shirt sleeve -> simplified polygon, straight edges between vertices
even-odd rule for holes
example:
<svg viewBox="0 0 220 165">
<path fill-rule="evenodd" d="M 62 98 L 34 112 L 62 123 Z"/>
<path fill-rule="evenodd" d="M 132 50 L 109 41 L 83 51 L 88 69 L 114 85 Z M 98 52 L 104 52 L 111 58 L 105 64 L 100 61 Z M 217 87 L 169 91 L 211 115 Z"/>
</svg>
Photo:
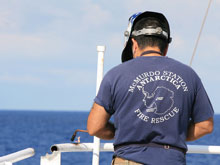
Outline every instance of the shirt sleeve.
<svg viewBox="0 0 220 165">
<path fill-rule="evenodd" d="M 114 113 L 112 99 L 111 85 L 108 75 L 106 75 L 103 79 L 100 86 L 98 93 L 94 100 L 96 103 L 102 106 L 103 106 L 107 113 L 109 113 L 111 115 Z"/>
<path fill-rule="evenodd" d="M 212 105 L 208 96 L 201 81 L 201 79 L 195 96 L 195 98 L 193 108 L 192 116 L 192 120 L 196 123 L 201 122 L 207 120 L 212 117 L 213 117 L 214 113 L 214 111 Z"/>
</svg>

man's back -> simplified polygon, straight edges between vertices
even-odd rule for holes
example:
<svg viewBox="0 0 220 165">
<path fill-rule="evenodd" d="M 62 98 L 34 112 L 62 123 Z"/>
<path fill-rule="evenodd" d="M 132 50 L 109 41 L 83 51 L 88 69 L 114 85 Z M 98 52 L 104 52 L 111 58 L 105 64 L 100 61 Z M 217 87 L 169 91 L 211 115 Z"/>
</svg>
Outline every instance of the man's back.
<svg viewBox="0 0 220 165">
<path fill-rule="evenodd" d="M 199 78 L 191 68 L 172 59 L 162 56 L 147 56 L 145 57 L 139 57 L 122 64 L 114 68 L 107 73 L 104 79 L 98 95 L 95 100 L 95 102 L 104 107 L 109 114 L 114 114 L 114 123 L 116 129 L 115 134 L 115 140 L 114 144 L 116 149 L 115 155 L 136 161 L 142 159 L 146 162 L 149 158 L 145 155 L 147 151 L 141 151 L 146 147 L 138 144 L 144 144 L 153 143 L 170 145 L 182 149 L 187 149 L 185 142 L 187 134 L 187 130 L 189 121 L 191 119 L 196 122 L 202 118 L 205 120 L 213 116 L 212 115 L 211 111 L 205 111 L 210 108 L 210 103 L 206 103 L 207 96 Z M 197 100 L 196 105 L 194 105 L 195 100 Z M 198 109 L 200 114 L 197 113 Z M 200 99 L 197 99 L 199 95 Z"/>
<path fill-rule="evenodd" d="M 87 127 L 90 135 L 94 135 L 106 140 L 114 138 L 114 146 L 115 150 L 113 164 L 124 163 L 132 161 L 144 164 L 163 165 L 171 164 L 180 165 L 185 165 L 185 153 L 187 149 L 185 141 L 191 141 L 196 140 L 213 131 L 213 109 L 201 81 L 195 72 L 189 67 L 172 59 L 166 57 L 168 46 L 172 40 L 170 33 L 169 23 L 163 14 L 159 13 L 146 11 L 142 13 L 140 12 L 133 15 L 129 18 L 129 24 L 125 33 L 126 43 L 121 56 L 123 64 L 119 65 L 108 72 L 105 76 L 102 82 L 98 93 L 88 118 Z M 110 123 L 109 119 L 114 113 L 114 123 Z"/>
</svg>

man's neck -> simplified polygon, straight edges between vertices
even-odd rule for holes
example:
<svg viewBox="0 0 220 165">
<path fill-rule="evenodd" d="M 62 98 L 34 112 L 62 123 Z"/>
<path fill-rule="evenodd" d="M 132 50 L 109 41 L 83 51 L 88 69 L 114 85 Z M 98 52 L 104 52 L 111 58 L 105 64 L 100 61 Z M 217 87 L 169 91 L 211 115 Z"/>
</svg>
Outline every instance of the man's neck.
<svg viewBox="0 0 220 165">
<path fill-rule="evenodd" d="M 157 47 L 146 47 L 145 49 L 141 50 L 140 49 L 140 53 L 136 56 L 161 56 L 162 55 L 160 49 Z"/>
</svg>

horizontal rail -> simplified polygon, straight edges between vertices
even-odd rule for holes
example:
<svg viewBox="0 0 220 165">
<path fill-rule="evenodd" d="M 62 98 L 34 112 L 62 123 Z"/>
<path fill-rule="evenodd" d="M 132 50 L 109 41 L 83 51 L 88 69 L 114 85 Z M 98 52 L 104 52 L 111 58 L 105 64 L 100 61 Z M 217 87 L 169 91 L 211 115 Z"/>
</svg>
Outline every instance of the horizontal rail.
<svg viewBox="0 0 220 165">
<path fill-rule="evenodd" d="M 67 152 L 89 152 L 93 151 L 94 143 L 81 143 L 77 144 L 71 143 L 64 143 L 62 144 L 56 144 L 51 147 L 51 151 L 54 152 L 52 151 Z M 113 144 L 111 143 L 101 143 L 100 146 L 100 151 L 105 152 L 113 152 Z"/>
<path fill-rule="evenodd" d="M 33 156 L 35 153 L 34 149 L 32 148 L 29 148 L 22 150 L 8 155 L 0 157 L 0 164 L 5 163 L 3 162 L 7 162 L 14 163 L 20 161 Z"/>
<path fill-rule="evenodd" d="M 81 143 L 77 144 L 69 143 L 65 143 L 63 144 L 56 144 L 51 147 L 51 151 L 68 152 L 89 152 L 93 151 L 93 143 Z M 186 145 L 188 146 L 188 150 L 187 153 L 205 154 L 220 154 L 220 146 L 216 146 L 200 145 Z M 100 147 L 100 151 L 105 152 L 112 152 L 114 151 L 113 144 L 111 143 L 101 143 Z"/>
<path fill-rule="evenodd" d="M 220 146 L 215 146 L 199 145 L 188 145 L 188 151 L 187 153 L 203 154 L 220 154 Z"/>
</svg>

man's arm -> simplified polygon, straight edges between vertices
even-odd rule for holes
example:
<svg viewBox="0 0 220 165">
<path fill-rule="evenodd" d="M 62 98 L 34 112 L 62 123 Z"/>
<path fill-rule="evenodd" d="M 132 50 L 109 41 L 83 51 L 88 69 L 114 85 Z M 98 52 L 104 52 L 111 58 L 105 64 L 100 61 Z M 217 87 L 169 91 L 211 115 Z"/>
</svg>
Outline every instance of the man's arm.
<svg viewBox="0 0 220 165">
<path fill-rule="evenodd" d="M 96 136 L 102 139 L 109 140 L 113 139 L 115 134 L 115 130 L 114 126 L 110 121 L 109 123 L 110 116 L 103 107 L 95 103 L 94 103 L 92 108 L 88 117 L 87 126 L 88 133 L 92 136 Z"/>
<path fill-rule="evenodd" d="M 212 133 L 213 129 L 213 118 L 208 118 L 210 119 L 197 123 L 190 123 L 189 127 L 188 128 L 188 132 L 187 136 L 186 141 L 193 141 L 198 139 L 207 134 Z"/>
</svg>

